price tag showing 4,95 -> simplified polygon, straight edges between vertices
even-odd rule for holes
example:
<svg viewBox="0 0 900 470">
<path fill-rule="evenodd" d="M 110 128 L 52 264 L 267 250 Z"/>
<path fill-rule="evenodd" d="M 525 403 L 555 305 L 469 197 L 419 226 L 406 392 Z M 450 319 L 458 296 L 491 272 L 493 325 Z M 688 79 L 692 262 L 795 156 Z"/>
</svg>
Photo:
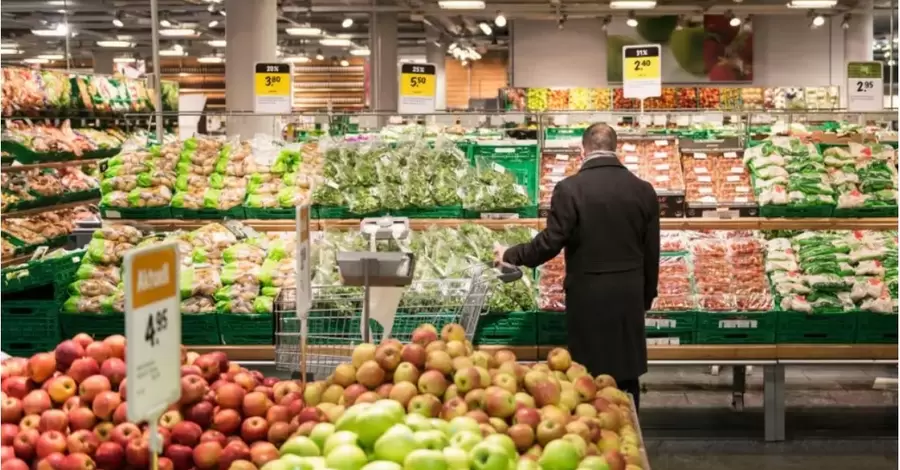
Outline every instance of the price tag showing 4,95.
<svg viewBox="0 0 900 470">
<path fill-rule="evenodd" d="M 127 341 L 127 386 L 128 420 L 134 422 L 156 419 L 170 404 L 179 400 L 181 393 L 180 373 L 181 357 L 181 323 L 179 277 L 178 273 L 179 255 L 176 243 L 166 243 L 128 251 L 124 257 L 123 268 L 125 275 L 125 329 Z"/>
</svg>

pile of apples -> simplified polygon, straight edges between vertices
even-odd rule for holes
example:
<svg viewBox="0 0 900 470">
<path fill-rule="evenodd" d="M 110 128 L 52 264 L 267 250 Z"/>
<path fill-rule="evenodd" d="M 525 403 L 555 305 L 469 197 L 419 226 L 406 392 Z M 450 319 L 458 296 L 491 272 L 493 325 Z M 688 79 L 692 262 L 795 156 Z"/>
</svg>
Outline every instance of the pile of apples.
<svg viewBox="0 0 900 470">
<path fill-rule="evenodd" d="M 632 419 L 631 401 L 609 376 L 592 377 L 562 349 L 553 349 L 544 364 L 519 364 L 511 350 L 500 350 L 492 354 L 474 350 L 460 325 L 450 324 L 438 332 L 431 324 L 416 328 L 408 345 L 391 338 L 378 345 L 360 344 L 353 349 L 348 363 L 340 364 L 327 379 L 308 383 L 305 388 L 297 381 L 267 377 L 231 362 L 222 351 L 200 355 L 182 349 L 181 396 L 159 419 L 159 437 L 164 447 L 157 466 L 163 470 L 254 470 L 268 465 L 267 470 L 290 470 L 314 467 L 285 461 L 304 437 L 316 441 L 322 465 L 327 457 L 322 436 L 328 428 L 356 433 L 371 466 L 378 438 L 394 425 L 403 424 L 415 434 L 440 429 L 449 442 L 462 427 L 481 439 L 516 451 L 522 457 L 508 460 L 509 468 L 640 470 L 642 463 L 641 444 Z M 151 466 L 148 424 L 127 422 L 125 338 L 117 334 L 97 342 L 85 333 L 60 343 L 54 351 L 2 362 L 2 464 L 5 470 L 94 470 L 142 469 Z M 367 415 L 390 415 L 378 425 L 355 426 L 357 414 L 378 403 Z M 501 467 L 478 464 L 472 439 L 458 445 L 468 451 L 470 469 L 493 470 Z M 361 459 L 337 460 L 323 468 L 354 469 Z M 416 464 L 409 468 L 460 468 L 461 458 L 443 459 L 453 466 Z M 437 445 L 425 443 L 415 448 L 427 450 Z M 366 470 L 396 468 L 375 466 Z M 375 435 L 365 429 L 379 429 Z"/>
</svg>

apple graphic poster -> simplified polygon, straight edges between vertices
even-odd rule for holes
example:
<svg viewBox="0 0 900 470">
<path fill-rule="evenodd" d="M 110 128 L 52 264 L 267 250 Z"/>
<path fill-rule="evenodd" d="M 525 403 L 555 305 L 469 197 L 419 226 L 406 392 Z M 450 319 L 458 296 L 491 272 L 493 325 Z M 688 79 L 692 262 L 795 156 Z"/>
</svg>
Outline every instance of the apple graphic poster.
<svg viewBox="0 0 900 470">
<path fill-rule="evenodd" d="M 639 23 L 636 27 L 627 26 L 624 19 L 614 20 L 607 28 L 607 81 L 613 83 L 622 82 L 622 46 L 646 44 L 661 44 L 662 78 L 663 83 L 744 82 L 752 81 L 753 37 L 751 23 L 731 26 L 727 17 L 723 15 L 706 15 L 686 18 L 685 23 L 679 26 L 678 17 L 674 15 L 662 16 L 637 16 Z"/>
</svg>

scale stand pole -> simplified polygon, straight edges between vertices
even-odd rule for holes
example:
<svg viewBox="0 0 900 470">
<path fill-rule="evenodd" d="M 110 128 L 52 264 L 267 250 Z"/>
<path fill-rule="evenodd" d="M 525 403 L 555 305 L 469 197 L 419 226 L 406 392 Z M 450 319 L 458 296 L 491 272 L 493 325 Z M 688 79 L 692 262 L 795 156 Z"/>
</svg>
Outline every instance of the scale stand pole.
<svg viewBox="0 0 900 470">
<path fill-rule="evenodd" d="M 364 291 L 362 318 L 362 324 L 363 342 L 371 342 L 369 327 L 370 305 L 370 287 L 369 283 L 370 265 L 375 260 L 364 258 L 363 261 Z"/>
</svg>

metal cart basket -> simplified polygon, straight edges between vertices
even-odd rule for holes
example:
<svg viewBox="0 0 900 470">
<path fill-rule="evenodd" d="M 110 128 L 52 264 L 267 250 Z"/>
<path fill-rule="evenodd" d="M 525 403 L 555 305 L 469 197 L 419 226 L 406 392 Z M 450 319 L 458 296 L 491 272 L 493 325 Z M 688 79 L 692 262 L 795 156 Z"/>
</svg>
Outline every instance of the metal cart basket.
<svg viewBox="0 0 900 470">
<path fill-rule="evenodd" d="M 413 281 L 406 289 L 398 307 L 390 336 L 405 343 L 410 341 L 414 329 L 424 323 L 432 324 L 439 330 L 448 323 L 458 323 L 464 328 L 467 339 L 472 340 L 480 317 L 486 310 L 490 291 L 489 286 L 496 276 L 495 271 L 481 266 L 474 266 L 455 279 Z M 354 346 L 365 341 L 362 332 L 363 307 L 365 299 L 365 288 L 344 286 L 313 287 L 313 300 L 308 319 L 306 373 L 316 380 L 325 379 L 340 363 L 349 361 Z M 295 300 L 296 291 L 292 288 L 284 288 L 275 304 L 276 317 L 275 352 L 277 369 L 294 372 L 301 371 L 301 321 L 296 313 Z M 369 332 L 376 343 L 384 339 L 384 328 L 377 321 L 369 319 Z"/>
</svg>

